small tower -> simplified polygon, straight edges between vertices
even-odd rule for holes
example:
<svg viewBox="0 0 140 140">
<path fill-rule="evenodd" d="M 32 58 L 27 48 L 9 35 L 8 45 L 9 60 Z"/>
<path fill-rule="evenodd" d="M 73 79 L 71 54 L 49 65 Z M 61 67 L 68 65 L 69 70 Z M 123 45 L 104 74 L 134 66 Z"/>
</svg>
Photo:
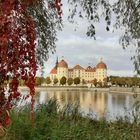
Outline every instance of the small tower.
<svg viewBox="0 0 140 140">
<path fill-rule="evenodd" d="M 96 71 L 97 69 L 96 73 L 96 77 L 97 81 L 105 82 L 104 81 L 104 79 L 107 78 L 107 67 L 105 63 L 103 62 L 103 58 L 100 58 L 100 62 L 96 65 Z"/>
<path fill-rule="evenodd" d="M 56 61 L 55 67 L 57 70 L 58 62 L 58 58 L 57 56 Z"/>
<path fill-rule="evenodd" d="M 58 73 L 57 75 L 59 80 L 60 79 L 64 76 L 67 78 L 68 78 L 68 65 L 66 61 L 65 62 L 64 58 L 63 56 L 60 62 L 59 61 L 57 67 Z"/>
</svg>

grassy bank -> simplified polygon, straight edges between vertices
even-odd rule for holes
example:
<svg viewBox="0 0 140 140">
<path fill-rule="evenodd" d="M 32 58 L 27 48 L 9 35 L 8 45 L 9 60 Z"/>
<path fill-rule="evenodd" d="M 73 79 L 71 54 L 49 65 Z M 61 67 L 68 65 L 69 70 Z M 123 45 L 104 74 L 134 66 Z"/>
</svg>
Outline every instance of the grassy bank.
<svg viewBox="0 0 140 140">
<path fill-rule="evenodd" d="M 20 111 L 13 111 L 12 114 L 12 119 L 13 121 L 11 126 L 7 131 L 7 135 L 1 140 L 139 140 L 140 138 L 140 126 L 137 122 L 131 123 L 126 120 L 125 121 L 120 119 L 114 122 L 108 122 L 104 120 L 96 121 L 98 120 L 92 120 L 88 118 L 83 118 L 79 112 L 78 114 L 78 106 L 74 107 L 72 105 L 68 105 L 60 111 L 57 111 L 59 107 L 56 102 L 57 101 L 51 101 L 46 105 L 41 105 L 37 107 L 35 114 L 35 128 L 32 128 L 30 118 L 30 110 L 27 106 L 24 110 Z"/>
</svg>

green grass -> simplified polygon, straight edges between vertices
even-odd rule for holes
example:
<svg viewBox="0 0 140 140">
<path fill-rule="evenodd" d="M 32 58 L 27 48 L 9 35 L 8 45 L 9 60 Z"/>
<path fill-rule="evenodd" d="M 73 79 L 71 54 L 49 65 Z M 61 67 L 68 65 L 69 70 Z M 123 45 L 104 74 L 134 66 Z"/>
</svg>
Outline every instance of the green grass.
<svg viewBox="0 0 140 140">
<path fill-rule="evenodd" d="M 61 111 L 56 111 L 60 108 L 56 101 L 48 101 L 50 102 L 46 105 L 41 105 L 36 109 L 35 116 L 35 126 L 33 129 L 31 124 L 30 115 L 30 111 L 29 107 L 24 108 L 24 110 L 17 112 L 18 111 L 13 111 L 11 112 L 12 118 L 12 124 L 8 130 L 7 131 L 7 135 L 1 140 L 140 140 L 140 124 L 137 122 L 131 123 L 126 120 L 126 121 L 119 119 L 117 121 L 113 122 L 108 122 L 105 120 L 93 120 L 87 117 L 87 118 L 82 117 L 78 110 L 78 106 L 76 105 L 68 105 L 64 107 Z"/>
</svg>

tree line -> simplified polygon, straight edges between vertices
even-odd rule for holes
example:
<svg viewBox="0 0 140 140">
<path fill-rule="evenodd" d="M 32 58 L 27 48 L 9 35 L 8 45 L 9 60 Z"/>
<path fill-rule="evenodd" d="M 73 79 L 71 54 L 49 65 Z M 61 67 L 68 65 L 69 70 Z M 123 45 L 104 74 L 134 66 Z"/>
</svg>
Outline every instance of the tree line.
<svg viewBox="0 0 140 140">
<path fill-rule="evenodd" d="M 64 76 L 59 80 L 58 78 L 54 78 L 52 81 L 51 78 L 49 76 L 45 78 L 43 77 L 36 77 L 36 86 L 40 86 L 44 84 L 51 85 L 49 84 L 56 85 L 69 85 L 69 86 L 73 85 L 77 85 L 81 84 L 84 85 L 88 83 L 89 83 L 89 81 L 87 82 L 86 80 L 82 79 L 81 81 L 79 77 L 73 78 L 67 78 Z M 90 84 L 95 87 L 106 87 L 107 85 L 107 78 L 104 79 L 104 82 L 98 81 L 97 80 L 95 77 L 92 81 L 90 81 Z M 25 85 L 23 80 L 20 81 L 20 86 L 24 86 Z"/>
<path fill-rule="evenodd" d="M 112 85 L 123 87 L 125 86 L 126 87 L 131 87 L 136 86 L 140 87 L 140 78 L 138 77 L 124 77 L 114 76 L 110 76 L 109 79 L 109 81 L 111 84 Z"/>
<path fill-rule="evenodd" d="M 114 86 L 127 87 L 131 87 L 136 86 L 140 87 L 140 78 L 138 77 L 123 77 L 115 76 L 111 76 L 109 77 L 104 79 L 104 82 L 97 81 L 97 79 L 96 78 L 91 81 L 90 83 L 95 87 L 103 87 Z M 67 79 L 66 77 L 62 77 L 59 82 L 58 78 L 53 78 L 55 79 L 51 80 L 50 77 L 45 77 L 47 78 L 41 77 L 36 77 L 36 86 L 41 86 L 43 84 L 47 84 L 47 85 L 51 84 L 56 85 L 66 85 L 66 84 L 70 86 L 74 84 L 77 85 L 81 83 L 83 85 L 85 85 L 87 83 L 84 79 L 80 80 L 80 79 L 81 78 L 77 77 L 73 79 L 74 78 L 69 78 Z M 24 86 L 24 81 L 21 80 L 20 83 L 21 86 Z"/>
<path fill-rule="evenodd" d="M 58 78 L 54 78 L 52 81 L 50 77 L 45 77 L 47 78 L 41 77 L 36 77 L 36 86 L 40 86 L 44 84 L 51 85 L 49 84 L 55 85 L 59 85 L 57 84 L 62 85 L 66 85 L 66 84 L 70 86 L 70 85 L 74 84 L 77 85 L 81 83 L 80 79 L 81 78 L 77 77 L 73 79 L 74 78 L 68 78 L 67 80 L 67 78 L 63 76 L 60 80 L 60 82 Z M 24 86 L 24 81 L 21 80 L 20 83 L 21 86 Z M 82 82 L 83 86 L 85 83 L 85 82 L 83 79 Z"/>
</svg>

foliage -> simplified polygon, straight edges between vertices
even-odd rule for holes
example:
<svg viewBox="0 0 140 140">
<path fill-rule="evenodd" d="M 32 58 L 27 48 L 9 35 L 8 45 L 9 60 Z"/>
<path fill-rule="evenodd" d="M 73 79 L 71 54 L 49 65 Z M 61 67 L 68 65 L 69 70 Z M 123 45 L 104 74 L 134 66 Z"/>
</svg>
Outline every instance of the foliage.
<svg viewBox="0 0 140 140">
<path fill-rule="evenodd" d="M 82 80 L 82 83 L 83 85 L 87 83 L 86 82 L 83 78 Z"/>
<path fill-rule="evenodd" d="M 140 88 L 140 78 L 138 77 L 121 77 L 115 76 L 117 77 L 113 76 L 109 76 L 111 77 L 109 78 L 111 83 L 112 83 L 112 85 L 126 86 L 128 87 L 139 86 Z"/>
<path fill-rule="evenodd" d="M 51 14 L 47 14 L 45 6 L 44 0 L 1 0 L 0 3 L 0 127 L 2 128 L 10 125 L 10 116 L 9 111 L 21 97 L 21 95 L 18 91 L 19 82 L 20 80 L 24 81 L 25 85 L 30 89 L 30 94 L 32 103 L 31 105 L 32 123 L 34 119 L 34 105 L 35 99 L 34 101 L 35 89 L 35 77 L 37 69 L 37 63 L 36 54 L 40 54 L 42 61 L 46 58 L 46 54 L 45 54 L 50 46 L 55 46 L 52 44 L 56 39 L 54 36 L 56 35 L 54 29 L 55 25 L 53 25 L 54 21 L 54 16 L 57 20 L 56 14 L 57 12 L 58 18 L 61 17 L 61 0 L 56 0 L 48 3 L 49 8 L 48 11 Z M 52 22 L 46 21 L 48 17 L 53 20 Z M 43 40 L 48 41 L 48 44 L 43 42 Z M 7 88 L 5 83 L 9 84 L 9 87 Z M 36 47 L 36 43 L 40 43 L 38 45 L 37 49 Z M 5 92 L 7 89 L 8 93 L 6 95 Z M 25 99 L 29 97 L 28 94 Z M 53 39 L 50 43 L 49 40 Z M 51 12 L 54 11 L 54 13 Z M 48 34 L 48 39 L 47 37 Z"/>
<path fill-rule="evenodd" d="M 108 78 L 104 78 L 103 81 L 103 85 L 106 87 L 107 86 Z"/>
<path fill-rule="evenodd" d="M 56 78 L 54 78 L 53 83 L 56 84 L 58 83 L 58 79 Z"/>
<path fill-rule="evenodd" d="M 63 85 L 67 84 L 66 83 L 66 77 L 64 75 L 60 80 L 60 84 Z"/>
<path fill-rule="evenodd" d="M 41 77 L 36 77 L 36 86 L 40 86 L 45 82 L 45 78 Z"/>
<path fill-rule="evenodd" d="M 50 77 L 47 77 L 46 79 L 46 83 L 49 84 L 51 83 L 51 81 Z"/>
<path fill-rule="evenodd" d="M 21 1 L 17 0 L 7 0 L 5 1 L 0 1 L 0 126 L 4 127 L 9 126 L 8 121 L 10 124 L 10 118 L 9 111 L 15 104 L 15 102 L 19 100 L 21 96 L 22 95 L 18 92 L 19 80 L 19 79 L 23 80 L 25 84 L 30 90 L 30 94 L 32 102 L 31 109 L 33 115 L 34 100 L 35 88 L 34 89 L 35 81 L 35 77 L 37 68 L 35 56 L 35 24 L 33 18 L 28 14 L 27 9 L 30 5 L 33 5 L 35 1 L 31 0 L 29 0 L 26 4 L 26 0 Z M 5 81 L 10 84 L 9 85 L 9 89 L 7 95 L 8 96 L 5 96 L 5 92 L 7 88 L 5 85 Z"/>
<path fill-rule="evenodd" d="M 101 87 L 103 86 L 103 83 L 100 81 L 98 81 L 97 84 L 100 88 Z"/>
<path fill-rule="evenodd" d="M 19 100 L 21 96 L 18 91 L 19 81 L 23 80 L 26 86 L 29 87 L 32 104 L 31 108 L 32 112 L 32 120 L 33 118 L 34 103 L 35 85 L 35 78 L 37 67 L 37 63 L 42 65 L 44 60 L 47 60 L 48 56 L 47 54 L 50 50 L 54 51 L 53 48 L 55 47 L 56 35 L 56 28 L 61 26 L 61 5 L 62 7 L 61 0 L 51 0 L 47 1 L 43 0 L 1 0 L 0 3 L 0 121 L 1 125 L 5 127 L 10 124 L 9 110 L 15 105 L 15 102 Z M 124 34 L 120 40 L 123 46 L 126 47 L 133 44 L 137 47 L 136 51 L 137 55 L 133 57 L 136 70 L 137 70 L 138 74 L 140 73 L 140 54 L 139 56 L 140 48 L 140 22 L 139 18 L 140 8 L 140 4 L 139 0 L 132 1 L 126 0 L 123 1 L 119 0 L 115 1 L 113 4 L 106 0 L 79 0 L 81 1 L 73 0 L 69 0 L 69 3 L 73 5 L 74 9 L 68 19 L 73 19 L 76 12 L 78 13 L 80 17 L 85 16 L 88 20 L 90 24 L 87 33 L 87 35 L 91 37 L 95 37 L 95 23 L 100 21 L 100 13 L 104 16 L 106 23 L 106 30 L 109 31 L 109 27 L 111 24 L 111 13 L 115 14 L 116 19 L 115 25 L 116 29 L 120 28 L 124 30 Z M 7 96 L 5 96 L 5 92 L 7 88 L 5 83 L 9 83 L 9 88 Z M 79 10 L 83 10 L 85 14 L 82 15 L 83 12 L 77 12 Z M 45 5 L 45 1 L 48 7 L 48 9 Z M 37 60 L 35 55 L 35 54 L 37 54 Z M 100 9 L 104 9 L 101 11 Z M 122 85 L 123 81 L 120 85 Z M 79 4 L 79 6 L 76 5 Z M 11 81 L 8 80 L 11 79 Z"/>
<path fill-rule="evenodd" d="M 61 30 L 62 28 L 61 13 L 62 12 L 60 7 L 62 6 L 60 0 L 48 0 L 50 1 L 42 0 L 38 0 L 38 4 L 37 2 L 36 6 L 31 6 L 28 8 L 28 12 L 31 14 L 35 21 L 36 25 L 36 36 L 37 40 L 36 41 L 37 45 L 36 46 L 36 56 L 38 64 L 43 65 L 44 65 L 44 61 L 48 60 L 49 56 L 49 52 L 50 52 L 54 53 L 55 51 L 56 46 L 55 42 L 57 41 L 57 30 Z M 55 8 L 55 6 L 58 6 L 58 8 Z M 60 3 L 59 7 L 58 4 L 58 3 Z"/>
<path fill-rule="evenodd" d="M 78 77 L 74 78 L 74 84 L 78 85 L 79 83 L 80 85 L 80 79 L 81 78 Z"/>
<path fill-rule="evenodd" d="M 97 86 L 97 79 L 95 78 L 92 82 L 95 87 Z"/>
<path fill-rule="evenodd" d="M 137 121 L 135 122 L 130 122 L 126 119 L 127 120 L 117 119 L 117 120 L 113 122 L 104 120 L 105 119 L 98 120 L 92 119 L 87 116 L 82 117 L 82 114 L 77 110 L 79 110 L 78 106 L 72 105 L 67 105 L 63 109 L 59 109 L 59 105 L 56 100 L 52 101 L 49 101 L 47 105 L 41 105 L 37 106 L 37 108 L 35 112 L 35 125 L 34 130 L 32 127 L 30 121 L 30 110 L 28 106 L 23 110 L 18 111 L 14 110 L 12 112 L 12 118 L 13 122 L 11 126 L 8 130 L 7 135 L 1 140 L 43 140 L 47 139 L 54 140 L 58 139 L 59 140 L 66 140 L 64 139 L 71 140 L 84 140 L 97 140 L 115 140 L 113 139 L 120 140 L 126 139 L 129 140 L 136 139 L 136 140 L 140 139 L 139 133 L 140 127 L 139 123 Z M 59 111 L 56 110 L 58 109 Z"/>
<path fill-rule="evenodd" d="M 69 86 L 73 84 L 73 78 L 68 78 L 67 82 Z"/>
</svg>

